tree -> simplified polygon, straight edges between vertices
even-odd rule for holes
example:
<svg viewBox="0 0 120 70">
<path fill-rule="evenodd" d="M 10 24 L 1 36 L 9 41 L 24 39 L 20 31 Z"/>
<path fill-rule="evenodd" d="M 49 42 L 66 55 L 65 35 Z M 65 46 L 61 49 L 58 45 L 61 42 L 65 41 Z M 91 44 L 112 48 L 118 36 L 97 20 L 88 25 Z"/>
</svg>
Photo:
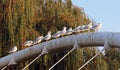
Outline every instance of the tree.
<svg viewBox="0 0 120 70">
<path fill-rule="evenodd" d="M 64 0 L 66 1 L 58 0 L 16 0 L 9 0 L 11 1 L 5 0 L 0 0 L 0 47 L 1 57 L 2 57 L 9 54 L 6 52 L 11 48 L 16 45 L 16 47 L 17 45 L 19 50 L 27 48 L 21 45 L 27 40 L 33 40 L 40 35 L 44 35 L 50 30 L 54 33 L 59 30 L 62 30 L 64 26 L 68 27 L 76 27 L 79 25 L 87 24 L 91 22 L 93 20 L 90 20 L 84 12 L 84 10 L 83 8 L 79 8 L 73 5 L 71 1 L 72 0 Z M 94 49 L 89 48 L 86 48 L 82 49 L 78 49 L 76 50 L 72 53 L 64 60 L 57 66 L 53 69 L 61 70 L 62 69 L 67 70 L 71 70 L 69 69 L 75 70 L 80 66 L 86 62 L 88 60 L 95 54 L 96 50 Z M 69 51 L 67 50 L 64 51 L 52 53 L 48 55 L 43 56 L 30 66 L 30 69 L 35 70 L 33 69 L 38 69 L 45 70 L 49 68 L 64 55 Z M 119 66 L 120 61 L 119 57 L 117 57 L 119 54 L 118 50 L 115 51 L 110 53 L 110 55 L 108 51 L 106 54 L 106 59 L 105 58 L 101 58 L 100 60 L 101 60 L 100 62 L 98 57 L 97 60 L 92 61 L 91 65 L 90 66 L 88 65 L 84 70 L 90 69 L 96 64 L 98 65 L 94 68 L 92 69 L 103 69 L 105 68 L 107 70 L 109 66 L 111 66 L 109 62 L 108 64 L 107 59 L 113 60 L 113 66 L 114 66 L 116 70 Z M 32 59 L 30 60 L 23 62 L 25 63 L 20 63 L 20 65 L 19 67 L 21 68 L 28 64 Z M 105 65 L 107 67 L 101 67 Z M 117 64 L 114 65 L 114 62 L 115 63 Z M 116 54 L 112 54 L 112 53 L 114 53 Z"/>
</svg>

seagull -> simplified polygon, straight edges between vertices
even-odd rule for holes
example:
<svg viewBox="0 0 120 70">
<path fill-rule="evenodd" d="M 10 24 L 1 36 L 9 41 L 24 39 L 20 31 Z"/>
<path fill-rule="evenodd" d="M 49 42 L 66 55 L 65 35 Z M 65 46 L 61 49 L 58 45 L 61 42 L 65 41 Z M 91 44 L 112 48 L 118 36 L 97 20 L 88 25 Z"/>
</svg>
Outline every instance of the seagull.
<svg viewBox="0 0 120 70">
<path fill-rule="evenodd" d="M 74 31 L 79 30 L 81 26 L 79 26 L 73 29 Z"/>
<path fill-rule="evenodd" d="M 24 42 L 23 46 L 28 46 L 28 47 L 33 45 L 33 41 L 27 41 L 25 42 Z"/>
<path fill-rule="evenodd" d="M 51 31 L 49 31 L 45 37 L 43 39 L 47 41 L 48 40 L 51 38 Z"/>
<path fill-rule="evenodd" d="M 60 30 L 60 34 L 61 36 L 65 35 L 66 31 L 67 26 L 66 28 L 65 26 L 61 32 Z"/>
<path fill-rule="evenodd" d="M 92 28 L 92 23 L 91 23 L 87 25 L 84 25 L 82 29 L 84 30 L 82 31 L 89 30 Z"/>
<path fill-rule="evenodd" d="M 44 37 L 42 36 L 37 37 L 36 39 L 33 43 L 33 44 L 37 44 L 41 42 L 42 41 Z"/>
<path fill-rule="evenodd" d="M 93 23 L 89 23 L 88 26 L 89 30 L 90 29 L 93 27 Z"/>
<path fill-rule="evenodd" d="M 17 46 L 15 46 L 11 49 L 10 49 L 8 53 L 13 53 L 17 51 Z"/>
<path fill-rule="evenodd" d="M 67 30 L 66 35 L 69 35 L 73 33 L 72 27 L 71 27 Z"/>
<path fill-rule="evenodd" d="M 81 27 L 82 26 L 79 26 L 74 29 L 73 30 L 74 33 L 80 33 Z"/>
<path fill-rule="evenodd" d="M 51 36 L 53 37 L 51 38 L 56 38 L 60 37 L 60 31 L 59 31 Z"/>
<path fill-rule="evenodd" d="M 93 26 L 92 29 L 98 32 L 99 29 L 102 28 L 102 24 L 101 23 L 97 23 L 99 24 Z"/>
<path fill-rule="evenodd" d="M 87 25 L 82 25 L 80 29 L 84 29 L 86 26 Z"/>
</svg>

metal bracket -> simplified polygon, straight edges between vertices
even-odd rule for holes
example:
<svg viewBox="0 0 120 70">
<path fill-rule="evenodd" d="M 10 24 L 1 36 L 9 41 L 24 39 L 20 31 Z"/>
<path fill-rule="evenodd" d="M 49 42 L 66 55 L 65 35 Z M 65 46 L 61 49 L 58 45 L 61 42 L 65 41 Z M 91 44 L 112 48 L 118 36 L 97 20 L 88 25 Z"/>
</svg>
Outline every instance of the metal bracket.
<svg viewBox="0 0 120 70">
<path fill-rule="evenodd" d="M 101 52 L 105 50 L 106 49 L 110 48 L 111 46 L 110 47 L 109 43 L 107 38 L 104 44 L 104 47 L 101 51 Z"/>
<path fill-rule="evenodd" d="M 11 65 L 17 64 L 14 59 L 14 55 L 12 53 L 12 56 L 8 64 L 8 66 Z"/>
<path fill-rule="evenodd" d="M 76 39 L 74 45 L 72 49 L 74 49 L 74 50 L 80 47 L 77 40 Z"/>
<path fill-rule="evenodd" d="M 41 54 L 41 55 L 46 54 L 48 54 L 49 53 L 47 49 L 48 45 L 44 46 L 46 47 L 43 47 Z"/>
</svg>

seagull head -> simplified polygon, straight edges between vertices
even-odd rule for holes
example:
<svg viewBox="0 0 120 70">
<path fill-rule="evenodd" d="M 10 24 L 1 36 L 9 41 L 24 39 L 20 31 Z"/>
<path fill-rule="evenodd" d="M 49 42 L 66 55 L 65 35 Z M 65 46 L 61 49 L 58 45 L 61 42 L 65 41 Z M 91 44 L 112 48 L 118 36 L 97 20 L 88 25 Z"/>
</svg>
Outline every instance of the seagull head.
<svg viewBox="0 0 120 70">
<path fill-rule="evenodd" d="M 88 25 L 88 28 L 92 28 L 93 26 L 92 25 Z"/>
<path fill-rule="evenodd" d="M 76 27 L 78 28 L 82 27 L 80 26 Z"/>
<path fill-rule="evenodd" d="M 29 41 L 31 45 L 32 43 L 33 45 L 33 41 Z"/>
<path fill-rule="evenodd" d="M 17 49 L 17 46 L 15 46 L 13 47 Z"/>
<path fill-rule="evenodd" d="M 51 31 L 48 31 L 48 34 L 51 34 Z"/>
<path fill-rule="evenodd" d="M 101 29 L 102 28 L 102 24 L 100 23 L 98 23 L 98 25 Z"/>
<path fill-rule="evenodd" d="M 63 31 L 66 30 L 67 27 L 65 27 L 64 26 Z"/>
</svg>

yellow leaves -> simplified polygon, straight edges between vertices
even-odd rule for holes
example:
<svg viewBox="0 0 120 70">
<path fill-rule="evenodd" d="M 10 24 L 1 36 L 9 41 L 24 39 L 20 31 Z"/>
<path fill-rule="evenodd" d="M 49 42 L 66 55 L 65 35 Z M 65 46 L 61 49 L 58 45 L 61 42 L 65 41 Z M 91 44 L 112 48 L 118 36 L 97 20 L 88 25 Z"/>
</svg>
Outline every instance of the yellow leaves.
<svg viewBox="0 0 120 70">
<path fill-rule="evenodd" d="M 59 16 L 60 20 L 62 20 L 65 24 L 66 25 L 70 26 L 74 26 L 75 19 L 74 18 L 70 13 L 66 13 L 68 14 L 60 14 Z"/>
<path fill-rule="evenodd" d="M 72 4 L 69 4 L 70 2 L 68 3 L 69 5 L 69 9 L 67 6 L 66 8 L 66 3 L 61 1 L 62 0 L 51 1 L 53 0 L 44 0 L 46 3 L 44 4 L 43 0 L 11 0 L 6 2 L 9 2 L 5 4 L 4 10 L 4 18 L 1 17 L 2 14 L 0 13 L 0 19 L 4 19 L 6 26 L 5 25 L 3 26 L 9 29 L 4 30 L 4 32 L 8 32 L 9 34 L 6 33 L 6 37 L 10 38 L 8 39 L 13 39 L 10 42 L 10 43 L 7 43 L 8 40 L 7 39 L 5 40 L 7 44 L 14 43 L 14 44 L 20 46 L 17 48 L 21 48 L 22 49 L 27 47 L 21 46 L 26 40 L 33 40 L 38 36 L 42 34 L 46 34 L 50 29 L 52 33 L 53 33 L 59 30 L 63 30 L 62 29 L 64 26 L 69 27 L 74 27 L 80 25 L 82 25 L 85 21 L 85 23 L 89 22 L 89 19 L 86 19 L 85 15 L 84 17 L 84 12 L 80 11 L 82 10 L 76 7 L 71 7 Z M 74 63 L 73 64 L 70 60 L 73 60 L 75 63 L 75 59 L 70 59 L 75 57 L 77 56 L 73 55 L 77 53 L 75 51 L 72 56 L 71 54 L 68 61 L 70 61 L 72 64 L 67 63 L 75 68 Z M 55 57 L 52 55 L 50 55 L 50 57 L 49 61 L 51 61 Z M 83 63 L 82 59 L 78 60 L 82 62 L 79 63 L 81 64 Z M 45 60 L 45 64 L 47 64 L 47 57 Z M 60 57 L 61 54 L 56 55 Z M 4 2 L 7 1 L 5 0 L 4 0 Z M 9 47 L 8 45 L 5 46 Z M 89 53 L 91 52 L 86 52 Z M 0 7 L 1 9 L 1 5 Z M 3 37 L 2 39 L 4 39 Z M 4 46 L 3 44 L 2 46 Z M 5 21 L 6 20 L 8 21 Z M 3 50 L 4 52 L 4 49 Z"/>
</svg>

